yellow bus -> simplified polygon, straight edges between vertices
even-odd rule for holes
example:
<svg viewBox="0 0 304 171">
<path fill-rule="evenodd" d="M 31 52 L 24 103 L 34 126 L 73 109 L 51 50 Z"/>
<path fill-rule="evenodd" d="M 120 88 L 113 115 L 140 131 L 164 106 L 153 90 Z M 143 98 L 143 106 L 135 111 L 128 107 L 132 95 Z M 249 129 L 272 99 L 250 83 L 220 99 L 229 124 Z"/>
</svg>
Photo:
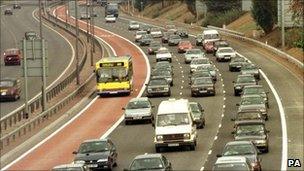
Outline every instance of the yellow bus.
<svg viewBox="0 0 304 171">
<path fill-rule="evenodd" d="M 96 63 L 95 69 L 97 85 L 96 90 L 97 88 L 97 94 L 101 96 L 103 95 L 120 94 L 125 94 L 130 95 L 133 85 L 133 74 L 132 57 L 130 56 L 121 56 L 117 57 L 107 57 L 102 59 Z"/>
</svg>

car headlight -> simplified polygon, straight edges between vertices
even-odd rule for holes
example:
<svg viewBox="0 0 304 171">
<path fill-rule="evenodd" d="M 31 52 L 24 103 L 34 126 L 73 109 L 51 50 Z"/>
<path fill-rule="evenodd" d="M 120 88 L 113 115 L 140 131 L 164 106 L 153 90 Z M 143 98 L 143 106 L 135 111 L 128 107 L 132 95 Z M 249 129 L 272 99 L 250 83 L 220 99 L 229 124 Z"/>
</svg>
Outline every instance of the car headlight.
<svg viewBox="0 0 304 171">
<path fill-rule="evenodd" d="M 208 90 L 213 90 L 213 87 L 207 87 Z"/>
<path fill-rule="evenodd" d="M 83 160 L 78 160 L 74 161 L 74 164 L 85 164 L 85 161 Z"/>
<path fill-rule="evenodd" d="M 161 135 L 157 135 L 156 137 L 157 141 L 162 141 L 163 140 L 163 136 Z"/>
<path fill-rule="evenodd" d="M 6 95 L 7 94 L 6 91 L 4 92 L 2 92 L 1 95 Z"/>
<path fill-rule="evenodd" d="M 234 88 L 238 89 L 241 89 L 241 86 L 237 86 Z"/>
<path fill-rule="evenodd" d="M 200 90 L 196 87 L 190 88 L 194 91 L 196 91 Z"/>
<path fill-rule="evenodd" d="M 167 87 L 165 87 L 164 90 L 167 91 L 170 89 Z"/>
<path fill-rule="evenodd" d="M 266 113 L 266 109 L 260 109 L 260 112 L 265 113 Z"/>
<path fill-rule="evenodd" d="M 258 144 L 266 144 L 266 140 L 256 140 L 255 142 Z"/>
<path fill-rule="evenodd" d="M 153 90 L 150 88 L 148 88 L 147 91 L 150 92 Z"/>
<path fill-rule="evenodd" d="M 265 97 L 263 98 L 265 102 L 266 101 L 269 100 Z"/>
<path fill-rule="evenodd" d="M 109 160 L 107 159 L 100 159 L 96 161 L 102 163 L 103 162 L 107 162 Z"/>
<path fill-rule="evenodd" d="M 184 136 L 185 139 L 190 139 L 190 134 L 189 133 L 185 133 Z"/>
</svg>

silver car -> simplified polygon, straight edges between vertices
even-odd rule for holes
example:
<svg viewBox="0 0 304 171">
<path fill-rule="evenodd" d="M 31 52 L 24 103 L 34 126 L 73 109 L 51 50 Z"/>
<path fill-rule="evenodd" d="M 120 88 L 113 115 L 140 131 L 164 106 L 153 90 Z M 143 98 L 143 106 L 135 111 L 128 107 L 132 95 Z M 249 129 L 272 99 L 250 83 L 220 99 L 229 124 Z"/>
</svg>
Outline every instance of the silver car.
<svg viewBox="0 0 304 171">
<path fill-rule="evenodd" d="M 249 86 L 245 86 L 243 89 L 242 95 L 246 96 L 247 95 L 255 95 L 257 94 L 263 97 L 265 101 L 267 108 L 269 108 L 269 104 L 268 93 L 270 92 L 266 92 L 263 87 L 262 85 L 247 85 Z"/>
<path fill-rule="evenodd" d="M 197 59 L 193 59 L 190 64 L 190 73 L 192 73 L 196 71 L 197 69 L 197 67 L 202 66 L 211 66 L 211 61 L 207 58 L 195 58 Z"/>
<path fill-rule="evenodd" d="M 150 100 L 146 97 L 141 97 L 139 98 L 134 98 L 130 100 L 126 107 L 125 107 L 121 109 L 125 110 L 124 114 L 125 118 L 125 124 L 127 125 L 129 122 L 137 120 L 147 120 L 151 122 L 153 121 L 152 108 L 155 106 L 152 106 Z"/>
<path fill-rule="evenodd" d="M 189 51 L 188 49 L 184 55 L 185 61 L 185 63 L 190 63 L 193 59 L 200 58 L 204 58 L 205 56 L 204 52 L 203 52 L 199 49 L 189 49 Z"/>
<path fill-rule="evenodd" d="M 241 69 L 241 74 L 248 74 L 253 75 L 256 79 L 260 79 L 260 74 L 259 69 L 255 64 L 251 64 L 249 63 L 247 64 L 242 66 Z"/>
<path fill-rule="evenodd" d="M 135 21 L 130 21 L 128 29 L 131 30 L 138 30 L 140 27 L 139 23 Z"/>
<path fill-rule="evenodd" d="M 233 58 L 236 57 L 236 53 L 234 49 L 230 47 L 220 47 L 216 52 L 215 57 L 216 55 L 216 60 L 219 61 L 229 61 Z"/>
</svg>

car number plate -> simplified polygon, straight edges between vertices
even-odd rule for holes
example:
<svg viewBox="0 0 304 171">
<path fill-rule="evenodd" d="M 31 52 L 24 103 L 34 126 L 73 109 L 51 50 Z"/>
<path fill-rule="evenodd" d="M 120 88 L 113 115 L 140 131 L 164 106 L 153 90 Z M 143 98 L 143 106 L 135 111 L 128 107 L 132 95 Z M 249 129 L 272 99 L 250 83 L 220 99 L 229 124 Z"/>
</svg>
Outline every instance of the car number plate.
<svg viewBox="0 0 304 171">
<path fill-rule="evenodd" d="M 108 93 L 113 94 L 117 94 L 117 92 L 115 91 L 111 92 L 111 91 Z"/>
<path fill-rule="evenodd" d="M 230 57 L 223 57 L 226 59 L 230 59 Z"/>
<path fill-rule="evenodd" d="M 140 116 L 135 116 L 132 118 L 137 119 L 142 119 L 142 117 Z"/>
<path fill-rule="evenodd" d="M 95 168 L 99 166 L 96 164 L 88 164 L 87 166 L 90 168 Z"/>
<path fill-rule="evenodd" d="M 173 143 L 175 144 L 168 144 L 169 147 L 175 147 L 180 145 L 177 143 Z"/>
<path fill-rule="evenodd" d="M 200 93 L 206 93 L 208 91 L 206 90 L 201 90 Z"/>
<path fill-rule="evenodd" d="M 237 66 L 237 68 L 241 68 L 241 66 Z"/>
</svg>

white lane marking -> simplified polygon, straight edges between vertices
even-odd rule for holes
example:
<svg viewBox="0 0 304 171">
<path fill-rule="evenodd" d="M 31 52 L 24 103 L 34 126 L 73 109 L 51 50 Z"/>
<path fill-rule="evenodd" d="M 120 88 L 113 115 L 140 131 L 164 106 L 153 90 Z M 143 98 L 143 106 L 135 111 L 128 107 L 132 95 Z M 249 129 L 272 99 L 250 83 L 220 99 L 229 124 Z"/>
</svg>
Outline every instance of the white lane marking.
<svg viewBox="0 0 304 171">
<path fill-rule="evenodd" d="M 222 84 L 222 88 L 223 87 L 226 85 Z"/>
<path fill-rule="evenodd" d="M 182 69 L 182 66 L 180 66 L 180 69 Z"/>
<path fill-rule="evenodd" d="M 226 92 L 224 89 L 223 91 L 224 95 Z"/>
<path fill-rule="evenodd" d="M 183 89 L 183 86 L 181 86 L 181 89 Z"/>
<path fill-rule="evenodd" d="M 214 140 L 215 142 L 218 138 L 218 136 L 215 136 Z"/>
<path fill-rule="evenodd" d="M 69 45 L 72 51 L 72 56 L 70 61 L 68 65 L 64 71 L 58 76 L 56 80 L 54 80 L 48 87 L 47 85 L 47 89 L 49 89 L 51 87 L 65 74 L 72 64 L 75 58 L 75 52 L 74 48 L 67 38 L 66 38 L 60 33 L 55 30 L 47 25 L 43 23 L 44 26 L 53 31 L 63 38 Z M 25 104 L 22 104 L 22 105 L 13 111 L 3 117 L 1 117 L 1 120 L 3 120 L 19 110 L 25 106 Z M 40 91 L 37 95 L 30 99 L 28 103 L 30 103 L 39 96 L 41 95 L 41 93 Z M 32 12 L 32 17 L 38 22 L 40 21 L 35 17 L 34 13 L 38 10 L 37 9 Z"/>
<path fill-rule="evenodd" d="M 182 83 L 184 83 L 184 80 L 182 80 Z"/>
<path fill-rule="evenodd" d="M 286 116 L 283 105 L 278 93 L 277 92 L 273 85 L 264 72 L 260 69 L 259 70 L 261 74 L 264 78 L 269 86 L 275 98 L 279 109 L 281 121 L 282 135 L 282 148 L 281 165 L 281 170 L 287 170 L 287 164 L 288 146 L 288 138 L 286 122 Z M 249 60 L 244 56 L 237 52 L 238 55 L 246 59 L 251 62 L 250 60 Z"/>
<path fill-rule="evenodd" d="M 178 94 L 182 95 L 184 93 L 181 92 Z"/>
<path fill-rule="evenodd" d="M 223 119 L 224 115 L 224 114 L 222 114 L 221 116 Z"/>
<path fill-rule="evenodd" d="M 226 97 L 223 97 L 224 102 L 226 99 Z"/>
<path fill-rule="evenodd" d="M 184 75 L 182 75 L 182 78 L 184 78 Z"/>
<path fill-rule="evenodd" d="M 223 104 L 223 108 L 226 108 L 225 104 L 224 106 Z"/>
<path fill-rule="evenodd" d="M 213 150 L 209 150 L 208 155 L 211 155 L 212 151 Z"/>
<path fill-rule="evenodd" d="M 185 71 L 181 70 L 181 74 L 182 73 Z"/>
</svg>

